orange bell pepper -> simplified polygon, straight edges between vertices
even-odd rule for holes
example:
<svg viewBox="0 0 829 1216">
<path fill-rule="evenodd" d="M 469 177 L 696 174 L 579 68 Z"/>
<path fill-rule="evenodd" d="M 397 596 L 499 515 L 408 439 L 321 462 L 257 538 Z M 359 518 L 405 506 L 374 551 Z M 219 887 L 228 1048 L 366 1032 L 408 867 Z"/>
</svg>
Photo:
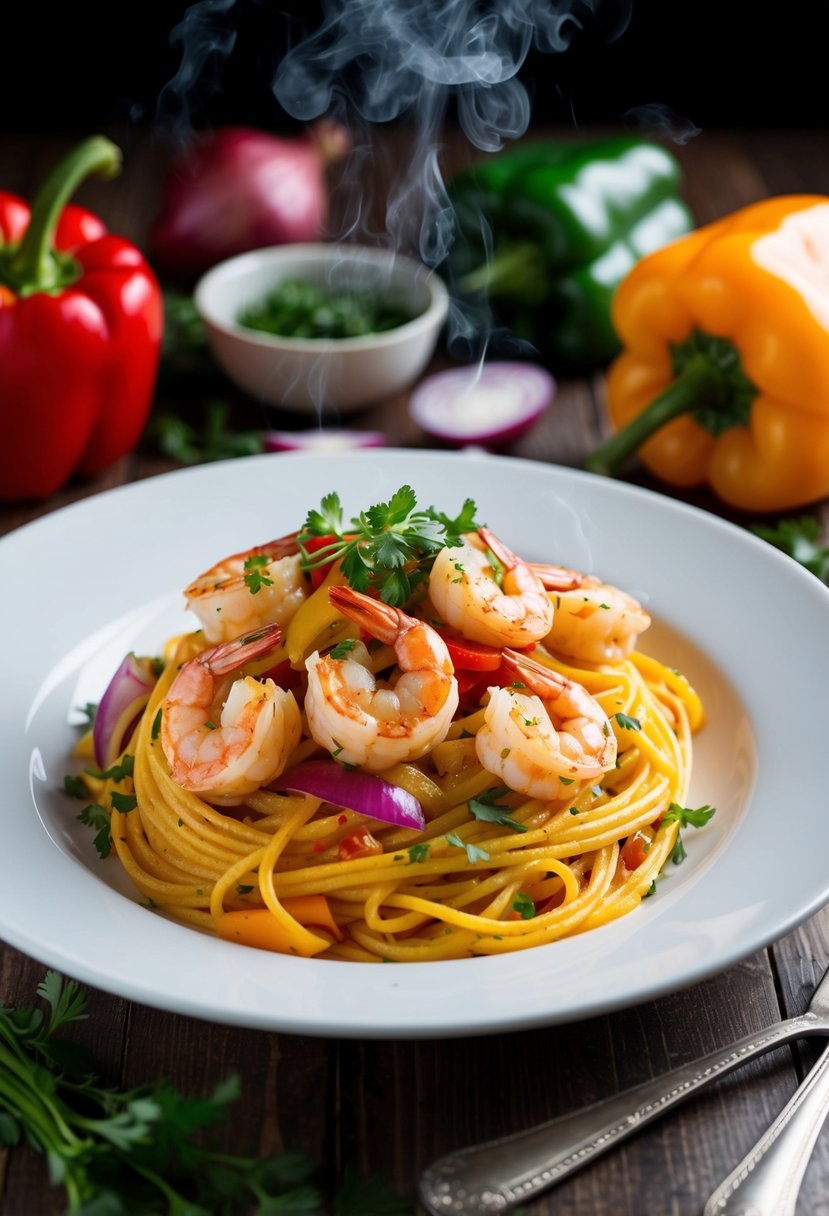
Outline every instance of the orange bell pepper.
<svg viewBox="0 0 829 1216">
<path fill-rule="evenodd" d="M 585 463 L 590 471 L 612 473 L 635 452 L 654 475 L 673 486 L 690 487 L 707 483 L 723 501 L 745 512 L 782 511 L 815 501 L 829 493 L 829 196 L 780 196 L 751 205 L 677 240 L 639 262 L 618 288 L 612 318 L 624 348 L 607 373 L 607 398 L 610 417 L 617 430 Z"/>
</svg>

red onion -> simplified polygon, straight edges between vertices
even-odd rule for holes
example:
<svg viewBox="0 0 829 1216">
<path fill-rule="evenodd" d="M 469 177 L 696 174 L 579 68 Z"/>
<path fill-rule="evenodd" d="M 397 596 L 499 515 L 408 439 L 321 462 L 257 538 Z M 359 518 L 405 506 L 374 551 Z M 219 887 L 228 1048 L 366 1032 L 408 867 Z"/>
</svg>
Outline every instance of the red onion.
<svg viewBox="0 0 829 1216">
<path fill-rule="evenodd" d="M 374 774 L 346 769 L 332 761 L 309 761 L 283 774 L 273 783 L 272 787 L 311 794 L 333 804 L 381 821 L 420 831 L 425 827 L 425 819 L 420 803 L 413 795 Z"/>
<path fill-rule="evenodd" d="M 410 403 L 411 416 L 424 432 L 454 446 L 478 445 L 494 449 L 502 447 L 532 426 L 551 403 L 556 387 L 552 376 L 541 367 L 530 363 L 502 362 L 453 369 L 435 374 L 423 381 L 413 394 Z"/>
<path fill-rule="evenodd" d="M 384 446 L 385 438 L 381 432 L 373 431 L 359 431 L 335 428 L 320 429 L 321 428 L 300 431 L 274 431 L 266 432 L 264 438 L 265 451 L 278 452 L 293 451 L 336 452 Z"/>
<path fill-rule="evenodd" d="M 149 659 L 140 659 L 130 652 L 124 659 L 116 671 L 99 704 L 93 724 L 93 742 L 95 761 L 100 769 L 109 768 L 125 748 L 146 705 L 157 678 Z"/>
<path fill-rule="evenodd" d="M 195 277 L 220 261 L 251 249 L 291 243 L 316 241 L 323 235 L 327 220 L 328 194 L 325 177 L 327 164 L 345 155 L 349 141 L 344 127 L 323 119 L 307 135 L 291 139 L 280 138 L 252 127 L 223 127 L 203 136 L 198 143 L 173 162 L 165 180 L 161 210 L 148 237 L 151 255 L 158 270 Z"/>
</svg>

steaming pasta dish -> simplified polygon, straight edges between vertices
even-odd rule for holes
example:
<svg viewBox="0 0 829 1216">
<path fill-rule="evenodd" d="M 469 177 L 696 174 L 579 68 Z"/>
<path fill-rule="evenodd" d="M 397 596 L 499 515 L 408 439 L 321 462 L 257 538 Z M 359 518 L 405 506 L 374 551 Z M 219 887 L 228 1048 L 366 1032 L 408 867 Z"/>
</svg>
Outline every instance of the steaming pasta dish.
<svg viewBox="0 0 829 1216">
<path fill-rule="evenodd" d="M 669 861 L 682 860 L 681 827 L 703 825 L 714 809 L 686 807 L 693 733 L 704 720 L 700 700 L 683 675 L 638 651 L 637 638 L 651 623 L 647 612 L 627 593 L 579 571 L 527 561 L 475 517 L 475 504 L 467 500 L 457 518 L 419 507 L 406 486 L 348 523 L 333 492 L 293 535 L 224 558 L 185 587 L 185 600 L 201 627 L 168 640 L 160 660 L 129 655 L 115 674 L 77 751 L 86 767 L 70 789 L 90 802 L 79 818 L 95 828 L 100 856 L 116 858 L 150 907 L 230 942 L 305 957 L 359 961 L 435 961 L 527 949 L 600 926 L 637 908 Z"/>
</svg>

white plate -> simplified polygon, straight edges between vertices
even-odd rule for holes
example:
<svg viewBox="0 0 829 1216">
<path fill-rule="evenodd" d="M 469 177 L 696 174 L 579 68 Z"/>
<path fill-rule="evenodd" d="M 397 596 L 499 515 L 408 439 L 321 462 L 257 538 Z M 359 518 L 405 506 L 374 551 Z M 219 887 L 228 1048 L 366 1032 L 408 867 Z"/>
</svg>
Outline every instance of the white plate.
<svg viewBox="0 0 829 1216">
<path fill-rule="evenodd" d="M 727 523 L 664 497 L 578 472 L 502 458 L 390 450 L 342 455 L 272 455 L 201 467 L 130 485 L 50 515 L 0 541 L 0 635 L 4 639 L 0 885 L 0 934 L 14 946 L 77 979 L 139 1002 L 217 1022 L 305 1034 L 376 1037 L 434 1037 L 529 1027 L 577 1019 L 654 998 L 719 971 L 787 932 L 829 899 L 829 820 L 825 806 L 825 760 L 817 743 L 829 673 L 829 592 L 816 578 L 763 542 Z M 339 490 L 349 515 L 409 482 L 421 502 L 454 513 L 470 495 L 491 527 L 524 554 L 593 572 L 642 598 L 657 621 L 642 646 L 685 672 L 704 697 L 709 721 L 698 737 L 690 805 L 714 803 L 718 813 L 705 829 L 685 832 L 689 859 L 658 884 L 658 894 L 622 920 L 579 937 L 506 956 L 416 965 L 362 965 L 285 957 L 223 942 L 173 923 L 142 905 L 114 861 L 99 861 L 89 831 L 76 821 L 79 805 L 60 792 L 77 726 L 76 706 L 97 699 L 126 650 L 155 653 L 166 636 L 188 624 L 179 588 L 218 558 L 293 530 L 327 491 Z"/>
</svg>

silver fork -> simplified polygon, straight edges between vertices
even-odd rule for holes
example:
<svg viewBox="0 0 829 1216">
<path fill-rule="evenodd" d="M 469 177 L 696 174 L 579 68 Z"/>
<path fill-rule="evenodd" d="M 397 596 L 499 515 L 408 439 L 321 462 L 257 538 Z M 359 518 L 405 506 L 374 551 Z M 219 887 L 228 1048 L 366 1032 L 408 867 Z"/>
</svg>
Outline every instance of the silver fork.
<svg viewBox="0 0 829 1216">
<path fill-rule="evenodd" d="M 420 1200 L 432 1216 L 482 1216 L 504 1213 L 564 1179 L 714 1081 L 761 1054 L 801 1037 L 829 1036 L 829 970 L 823 976 L 804 1014 L 777 1022 L 758 1035 L 750 1035 L 726 1047 L 601 1102 L 536 1127 L 479 1145 L 456 1150 L 432 1162 L 422 1173 L 419 1185 Z M 737 1207 L 731 1209 L 732 1216 L 737 1216 Z"/>
</svg>

